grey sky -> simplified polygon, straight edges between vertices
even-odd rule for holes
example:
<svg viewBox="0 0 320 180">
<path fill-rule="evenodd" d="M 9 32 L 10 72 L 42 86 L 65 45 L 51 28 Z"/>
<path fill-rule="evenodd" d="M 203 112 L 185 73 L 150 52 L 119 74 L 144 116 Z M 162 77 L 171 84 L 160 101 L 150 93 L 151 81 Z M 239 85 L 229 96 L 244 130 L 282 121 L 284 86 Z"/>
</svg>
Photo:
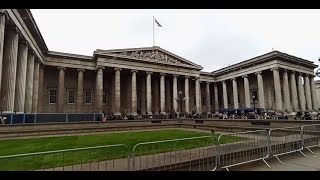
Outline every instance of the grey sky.
<svg viewBox="0 0 320 180">
<path fill-rule="evenodd" d="M 155 33 L 156 45 L 204 67 L 203 71 L 210 72 L 235 63 L 269 52 L 274 49 L 313 61 L 319 66 L 318 59 L 320 55 L 320 10 L 137 10 L 112 10 L 108 9 L 102 10 L 53 10 L 49 9 L 43 10 L 31 10 L 49 50 L 86 55 L 92 55 L 95 49 L 110 49 L 144 47 L 152 47 L 152 15 L 158 20 L 162 27 L 155 26 Z"/>
</svg>

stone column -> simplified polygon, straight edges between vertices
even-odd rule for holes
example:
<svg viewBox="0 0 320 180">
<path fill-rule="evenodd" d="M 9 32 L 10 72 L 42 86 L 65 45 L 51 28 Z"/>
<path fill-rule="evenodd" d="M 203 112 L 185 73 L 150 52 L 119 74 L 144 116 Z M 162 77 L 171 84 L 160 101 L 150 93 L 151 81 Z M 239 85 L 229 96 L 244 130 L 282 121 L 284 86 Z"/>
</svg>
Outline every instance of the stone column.
<svg viewBox="0 0 320 180">
<path fill-rule="evenodd" d="M 319 112 L 318 102 L 317 100 L 318 98 L 316 92 L 314 78 L 315 76 L 314 75 L 310 77 L 311 84 L 311 88 L 312 102 L 313 109 L 315 112 Z"/>
<path fill-rule="evenodd" d="M 302 83 L 302 76 L 300 72 L 298 75 L 298 82 L 297 87 L 298 85 L 299 102 L 301 111 L 304 111 L 302 112 L 306 111 L 305 97 L 304 92 L 304 91 Z"/>
<path fill-rule="evenodd" d="M 233 87 L 233 97 L 234 105 L 234 109 L 238 109 L 239 108 L 238 101 L 238 96 L 237 83 L 236 78 L 234 78 L 232 79 Z"/>
<path fill-rule="evenodd" d="M 245 102 L 245 106 L 246 108 L 250 108 L 251 107 L 250 98 L 250 88 L 248 79 L 248 75 L 244 75 L 242 76 L 244 80 L 244 86 Z"/>
<path fill-rule="evenodd" d="M 222 81 L 223 95 L 223 104 L 225 109 L 228 109 L 228 105 L 227 92 L 226 82 L 224 81 Z"/>
<path fill-rule="evenodd" d="M 38 61 L 36 61 L 35 60 L 34 65 L 33 87 L 32 106 L 32 113 L 37 113 L 38 111 L 38 105 L 39 89 L 39 65 L 40 65 Z"/>
<path fill-rule="evenodd" d="M 166 114 L 165 105 L 165 75 L 167 74 L 161 73 L 160 74 L 160 108 L 161 114 Z"/>
<path fill-rule="evenodd" d="M 291 98 L 293 107 L 293 111 L 297 112 L 299 108 L 298 103 L 297 87 L 296 82 L 296 78 L 295 73 L 293 70 L 290 74 L 290 78 L 291 94 Z"/>
<path fill-rule="evenodd" d="M 141 100 L 141 114 L 144 115 L 146 114 L 146 81 L 144 77 L 143 76 L 141 83 L 141 92 L 140 94 L 141 98 L 140 96 Z"/>
<path fill-rule="evenodd" d="M 152 108 L 151 110 L 152 106 L 151 108 L 152 103 L 152 99 L 151 86 L 151 78 L 152 72 L 146 72 L 147 75 L 146 80 L 146 85 L 147 89 L 146 87 L 147 101 L 146 100 L 147 104 L 147 111 L 148 115 L 152 115 Z"/>
<path fill-rule="evenodd" d="M 58 113 L 62 113 L 64 112 L 65 96 L 64 97 L 65 93 L 65 74 L 66 68 L 64 67 L 59 67 L 57 68 L 59 71 L 59 76 L 58 89 L 57 106 L 57 111 Z"/>
<path fill-rule="evenodd" d="M 210 97 L 210 82 L 206 82 L 206 102 L 207 114 L 211 114 L 211 105 L 210 102 L 211 104 Z"/>
<path fill-rule="evenodd" d="M 32 103 L 33 85 L 34 67 L 34 53 L 30 51 L 28 53 L 27 61 L 27 65 L 26 82 L 26 86 L 25 101 L 25 105 L 24 109 L 25 113 L 31 113 L 32 107 Z"/>
<path fill-rule="evenodd" d="M 83 104 L 84 98 L 84 83 L 83 85 L 84 81 L 84 74 L 85 70 L 83 69 L 77 69 L 78 73 L 78 77 L 77 90 L 77 101 L 76 99 L 77 105 L 77 112 L 81 113 L 83 111 L 83 107 L 84 103 Z"/>
<path fill-rule="evenodd" d="M 279 74 L 279 69 L 277 66 L 276 68 L 272 68 L 271 71 L 273 72 L 274 86 L 275 95 L 276 101 L 276 110 L 277 112 L 281 112 L 283 111 L 282 106 L 282 99 L 281 90 Z"/>
<path fill-rule="evenodd" d="M 102 113 L 103 111 L 103 70 L 106 68 L 102 66 L 98 66 L 97 68 L 96 81 L 95 97 L 96 111 L 98 113 Z"/>
<path fill-rule="evenodd" d="M 265 105 L 264 92 L 264 88 L 262 74 L 261 74 L 262 72 L 260 71 L 255 73 L 257 75 L 258 89 L 258 95 L 259 107 L 265 109 Z"/>
<path fill-rule="evenodd" d="M 202 113 L 202 90 L 201 85 L 202 81 L 199 80 L 199 113 Z"/>
<path fill-rule="evenodd" d="M 178 75 L 173 75 L 173 110 L 176 112 L 178 112 L 178 101 L 177 103 L 178 94 L 177 89 L 178 91 L 177 83 L 177 79 Z"/>
<path fill-rule="evenodd" d="M 14 111 L 18 113 L 23 113 L 24 111 L 25 100 L 26 80 L 27 65 L 28 47 L 25 40 L 19 43 L 18 54 L 17 72 L 15 94 L 15 96 Z"/>
<path fill-rule="evenodd" d="M 44 71 L 44 65 L 41 65 L 40 63 L 39 70 L 39 90 L 38 105 L 38 113 L 41 112 L 43 112 L 43 87 Z"/>
<path fill-rule="evenodd" d="M 131 102 L 132 104 L 131 108 L 132 108 L 131 114 L 133 115 L 137 115 L 137 93 L 136 82 L 137 84 L 136 79 L 136 73 L 139 71 L 135 70 L 131 70 L 132 74 L 131 92 L 132 94 L 131 98 L 132 98 Z"/>
<path fill-rule="evenodd" d="M 196 113 L 200 113 L 200 86 L 199 77 L 196 77 L 195 80 L 195 90 L 196 104 Z"/>
<path fill-rule="evenodd" d="M 121 106 L 120 101 L 121 103 L 120 84 L 120 73 L 122 69 L 120 68 L 114 68 L 115 72 L 115 111 L 114 115 L 121 115 L 120 108 Z"/>
<path fill-rule="evenodd" d="M 218 114 L 219 112 L 219 107 L 218 92 L 217 84 L 215 81 L 214 86 L 214 99 L 215 113 Z"/>
<path fill-rule="evenodd" d="M 2 108 L 1 108 L 3 112 L 13 112 L 14 110 L 15 87 L 16 83 L 16 69 L 17 65 L 18 49 L 18 41 L 19 37 L 17 28 L 13 28 L 9 27 L 8 29 L 5 33 L 4 43 L 3 58 L 2 67 L 4 67 L 2 73 L 1 96 L 0 103 L 1 101 Z"/>
<path fill-rule="evenodd" d="M 5 14 L 0 12 L 0 91 L 1 89 L 2 72 L 2 68 L 3 58 L 4 45 L 4 41 L 5 27 L 5 21 L 6 19 Z M 1 99 L 0 101 L 1 103 Z"/>
<path fill-rule="evenodd" d="M 304 75 L 304 86 L 305 90 L 306 102 L 308 111 L 313 111 L 312 106 L 311 93 L 310 88 L 310 84 L 309 77 L 306 73 L 306 75 Z"/>
<path fill-rule="evenodd" d="M 283 76 L 283 86 L 284 102 L 284 110 L 289 113 L 292 112 L 291 106 L 289 87 L 288 76 L 287 71 L 288 70 L 284 69 Z"/>
<path fill-rule="evenodd" d="M 189 102 L 190 98 L 189 97 L 189 78 L 190 78 L 189 76 L 185 76 L 185 109 L 186 113 L 190 112 L 189 107 L 190 107 Z"/>
</svg>

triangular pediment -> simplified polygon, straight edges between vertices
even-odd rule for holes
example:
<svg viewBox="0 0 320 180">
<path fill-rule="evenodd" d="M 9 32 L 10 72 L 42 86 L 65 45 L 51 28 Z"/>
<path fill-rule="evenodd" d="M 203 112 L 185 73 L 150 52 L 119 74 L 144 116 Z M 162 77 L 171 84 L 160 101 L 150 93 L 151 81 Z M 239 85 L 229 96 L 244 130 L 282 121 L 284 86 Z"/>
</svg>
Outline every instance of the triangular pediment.
<svg viewBox="0 0 320 180">
<path fill-rule="evenodd" d="M 159 47 L 148 47 L 146 48 L 137 48 L 125 49 L 105 50 L 98 50 L 95 52 L 106 54 L 113 55 L 130 58 L 150 61 L 159 62 L 170 64 L 183 65 L 191 66 L 197 69 L 202 69 L 202 67 L 201 66 L 194 63 L 174 54 Z"/>
</svg>

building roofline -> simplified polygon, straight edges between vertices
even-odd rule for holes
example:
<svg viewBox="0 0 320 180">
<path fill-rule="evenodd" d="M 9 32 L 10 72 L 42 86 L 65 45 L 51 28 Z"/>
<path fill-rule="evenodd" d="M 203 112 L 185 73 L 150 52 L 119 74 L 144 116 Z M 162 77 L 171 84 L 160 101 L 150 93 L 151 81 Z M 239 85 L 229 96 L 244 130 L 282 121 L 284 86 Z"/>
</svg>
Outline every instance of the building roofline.
<svg viewBox="0 0 320 180">
<path fill-rule="evenodd" d="M 90 56 L 75 54 L 68 53 L 53 51 L 48 51 L 47 54 L 49 56 L 60 56 L 70 58 L 81 59 L 88 60 L 92 60 L 93 58 L 94 57 Z"/>
</svg>

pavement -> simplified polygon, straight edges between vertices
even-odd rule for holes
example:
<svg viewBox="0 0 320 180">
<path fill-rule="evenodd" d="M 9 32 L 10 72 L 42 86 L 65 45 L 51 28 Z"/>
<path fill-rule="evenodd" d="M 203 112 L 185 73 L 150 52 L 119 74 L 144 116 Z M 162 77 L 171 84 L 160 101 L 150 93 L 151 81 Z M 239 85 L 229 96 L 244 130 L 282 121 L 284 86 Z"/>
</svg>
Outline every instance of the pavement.
<svg viewBox="0 0 320 180">
<path fill-rule="evenodd" d="M 308 157 L 304 157 L 300 152 L 297 152 L 290 154 L 279 156 L 279 158 L 282 162 L 284 164 L 282 164 L 275 158 L 268 160 L 267 161 L 270 167 L 269 169 L 266 164 L 261 161 L 257 163 L 252 163 L 247 165 L 232 167 L 228 169 L 231 171 L 320 171 L 320 148 L 318 147 L 311 148 L 311 150 L 316 154 L 314 155 L 310 152 L 307 150 L 303 150 L 304 154 Z"/>
</svg>

